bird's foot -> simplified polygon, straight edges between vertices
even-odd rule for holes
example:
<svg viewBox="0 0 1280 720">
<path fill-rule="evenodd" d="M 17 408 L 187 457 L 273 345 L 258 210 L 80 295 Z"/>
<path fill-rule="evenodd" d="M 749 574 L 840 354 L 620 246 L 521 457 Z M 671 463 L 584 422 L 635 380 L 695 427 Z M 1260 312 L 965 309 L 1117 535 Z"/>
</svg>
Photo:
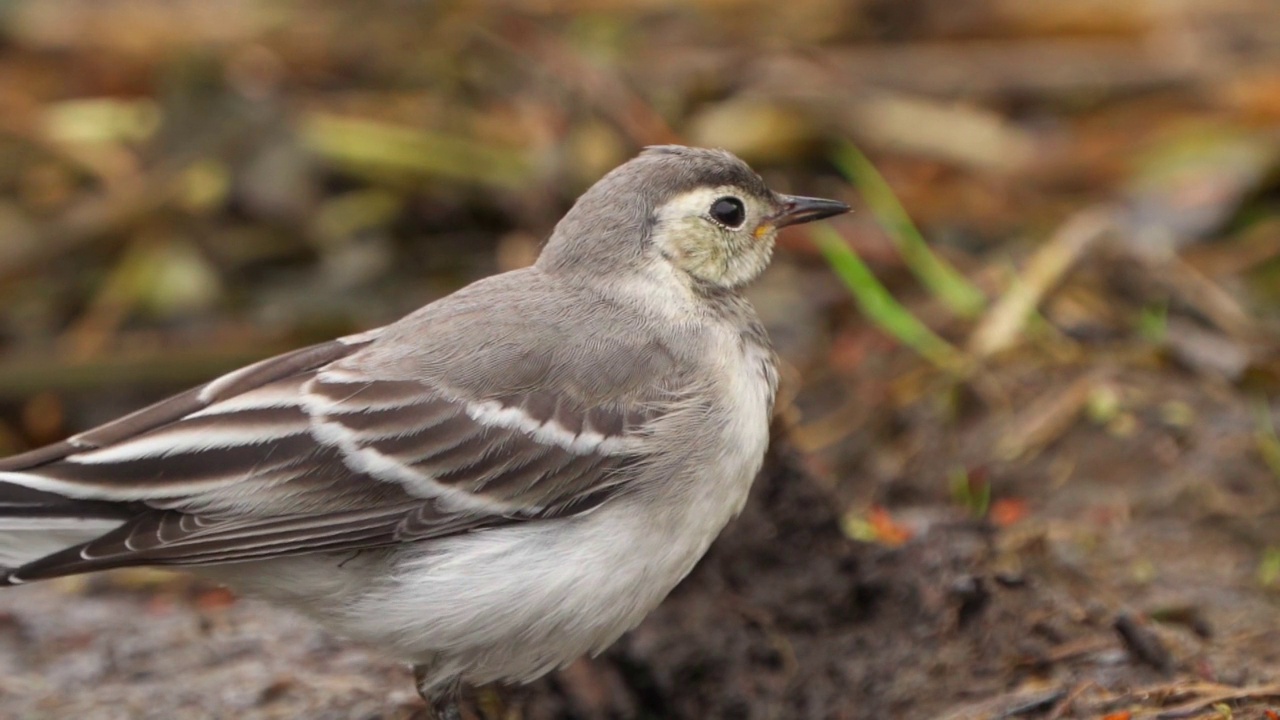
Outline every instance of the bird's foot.
<svg viewBox="0 0 1280 720">
<path fill-rule="evenodd" d="M 465 693 L 460 686 L 449 687 L 443 690 L 437 689 L 430 693 L 427 692 L 428 667 L 419 665 L 414 667 L 414 681 L 419 694 L 426 704 L 426 720 L 518 720 L 520 713 L 514 708 L 508 707 L 504 700 L 503 695 L 495 685 L 477 688 Z"/>
<path fill-rule="evenodd" d="M 426 704 L 425 720 L 462 720 L 460 710 L 458 706 L 459 694 L 457 687 L 427 692 L 430 666 L 422 665 L 414 665 L 413 670 L 415 688 L 422 699 Z"/>
</svg>

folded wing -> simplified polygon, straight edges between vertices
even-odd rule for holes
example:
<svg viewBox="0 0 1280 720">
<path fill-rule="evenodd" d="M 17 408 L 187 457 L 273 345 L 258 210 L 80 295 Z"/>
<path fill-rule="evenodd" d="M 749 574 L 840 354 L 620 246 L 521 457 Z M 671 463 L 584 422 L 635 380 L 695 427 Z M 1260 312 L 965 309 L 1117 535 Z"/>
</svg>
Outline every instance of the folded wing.
<svg viewBox="0 0 1280 720">
<path fill-rule="evenodd" d="M 657 403 L 582 398 L 570 388 L 526 390 L 486 396 L 421 379 L 369 374 L 359 356 L 378 341 L 377 331 L 283 355 L 251 366 L 59 444 L 0 461 L 0 530 L 36 520 L 88 520 L 113 528 L 64 549 L 26 561 L 0 577 L 11 583 L 129 565 L 194 565 L 248 560 L 292 554 L 370 549 L 517 522 L 563 516 L 590 509 L 617 491 L 646 456 L 646 427 L 659 413 Z"/>
</svg>

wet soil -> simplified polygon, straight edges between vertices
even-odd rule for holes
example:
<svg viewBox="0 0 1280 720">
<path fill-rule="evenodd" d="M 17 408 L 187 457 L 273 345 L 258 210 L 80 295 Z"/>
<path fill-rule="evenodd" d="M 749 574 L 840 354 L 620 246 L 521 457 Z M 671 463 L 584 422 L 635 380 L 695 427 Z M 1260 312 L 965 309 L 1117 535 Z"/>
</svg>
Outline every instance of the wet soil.
<svg viewBox="0 0 1280 720">
<path fill-rule="evenodd" d="M 1127 718 L 1265 717 L 1280 704 L 1280 596 L 1258 583 L 1259 548 L 1280 541 L 1275 519 L 1280 487 L 1244 449 L 1234 455 L 1225 439 L 1250 426 L 1250 408 L 1229 392 L 1198 390 L 1189 383 L 1169 392 L 1159 373 L 1130 372 L 1110 380 L 1127 393 L 1184 401 L 1197 412 L 1196 433 L 1145 416 L 1122 437 L 1087 422 L 1070 428 L 1036 459 L 991 470 L 990 483 L 1026 505 L 1025 515 L 1001 522 L 973 517 L 934 482 L 940 469 L 1008 423 L 993 412 L 975 413 L 901 471 L 879 478 L 874 468 L 850 483 L 874 486 L 903 536 L 890 542 L 855 542 L 836 509 L 845 485 L 819 477 L 781 435 L 746 510 L 662 607 L 600 658 L 581 661 L 529 687 L 505 691 L 507 717 L 538 718 Z M 406 669 L 367 650 L 328 636 L 297 616 L 194 583 L 137 573 L 32 585 L 0 593 L 0 716 L 19 718 L 410 718 L 421 712 Z M 1037 394 L 1070 382 L 1042 375 Z M 910 427 L 916 435 L 940 431 L 923 420 Z"/>
</svg>

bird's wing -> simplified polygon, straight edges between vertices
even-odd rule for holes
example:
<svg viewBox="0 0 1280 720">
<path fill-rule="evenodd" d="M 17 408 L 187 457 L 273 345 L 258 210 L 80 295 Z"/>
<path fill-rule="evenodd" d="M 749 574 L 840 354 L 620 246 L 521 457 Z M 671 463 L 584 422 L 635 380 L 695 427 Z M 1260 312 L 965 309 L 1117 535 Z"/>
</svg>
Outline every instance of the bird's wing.
<svg viewBox="0 0 1280 720">
<path fill-rule="evenodd" d="M 10 583 L 127 565 L 198 565 L 312 552 L 366 549 L 532 519 L 562 516 L 587 510 L 610 496 L 645 458 L 646 425 L 660 413 L 660 403 L 586 400 L 571 389 L 529 389 L 486 398 L 430 380 L 412 380 L 369 371 L 362 357 L 379 339 L 376 331 L 283 355 L 229 374 L 206 385 L 52 446 L 0 461 L 0 518 L 57 514 L 122 518 L 123 524 L 90 541 L 38 559 L 9 572 Z"/>
</svg>

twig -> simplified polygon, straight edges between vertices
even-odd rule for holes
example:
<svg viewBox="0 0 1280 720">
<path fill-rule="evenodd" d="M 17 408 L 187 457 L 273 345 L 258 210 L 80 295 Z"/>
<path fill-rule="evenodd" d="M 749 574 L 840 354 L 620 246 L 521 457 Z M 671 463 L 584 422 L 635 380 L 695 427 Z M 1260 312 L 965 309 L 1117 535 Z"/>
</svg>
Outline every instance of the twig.
<svg viewBox="0 0 1280 720">
<path fill-rule="evenodd" d="M 1114 621 L 1114 628 L 1132 657 L 1136 660 L 1166 674 L 1173 671 L 1173 659 L 1161 641 L 1150 629 L 1143 626 L 1130 615 L 1122 612 Z"/>
<path fill-rule="evenodd" d="M 1221 703 L 1255 699 L 1280 697 L 1280 683 L 1249 688 L 1234 689 L 1203 696 L 1195 700 L 1167 709 L 1159 711 L 1150 716 L 1157 720 L 1183 720 L 1197 715 L 1205 708 Z"/>
<path fill-rule="evenodd" d="M 992 305 L 970 337 L 968 348 L 977 358 L 987 357 L 1010 347 L 1039 303 L 1098 239 L 1114 227 L 1114 213 L 1109 207 L 1094 207 L 1080 211 L 1066 221 L 1031 259 L 1017 284 L 1012 287 Z"/>
</svg>

